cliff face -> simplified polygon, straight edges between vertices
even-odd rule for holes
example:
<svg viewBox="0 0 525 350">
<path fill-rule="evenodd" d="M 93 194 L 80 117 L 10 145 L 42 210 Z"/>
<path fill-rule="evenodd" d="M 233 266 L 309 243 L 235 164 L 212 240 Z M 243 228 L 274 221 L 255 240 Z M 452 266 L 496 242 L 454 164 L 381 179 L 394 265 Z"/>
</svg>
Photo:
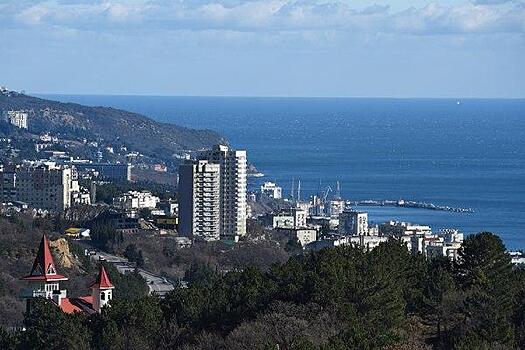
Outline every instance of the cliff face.
<svg viewBox="0 0 525 350">
<path fill-rule="evenodd" d="M 159 158 L 166 158 L 181 150 L 195 150 L 208 147 L 225 140 L 215 132 L 208 130 L 200 130 L 190 129 L 172 124 L 160 123 L 140 114 L 107 107 L 89 107 L 72 103 L 63 103 L 15 93 L 7 94 L 0 93 L 0 112 L 8 110 L 24 110 L 29 111 L 28 132 L 35 134 L 49 132 L 59 135 L 64 138 L 85 138 L 91 140 L 99 140 L 108 143 L 121 144 L 148 156 Z"/>
</svg>

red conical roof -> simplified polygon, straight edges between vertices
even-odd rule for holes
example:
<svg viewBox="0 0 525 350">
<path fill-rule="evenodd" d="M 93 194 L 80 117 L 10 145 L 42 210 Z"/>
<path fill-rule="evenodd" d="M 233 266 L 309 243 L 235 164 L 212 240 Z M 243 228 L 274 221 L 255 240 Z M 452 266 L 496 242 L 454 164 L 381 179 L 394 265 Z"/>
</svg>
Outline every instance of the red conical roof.
<svg viewBox="0 0 525 350">
<path fill-rule="evenodd" d="M 96 288 L 100 289 L 109 288 L 114 288 L 109 278 L 103 265 L 102 264 L 98 275 L 98 276 L 96 280 L 90 287 L 91 288 Z"/>
<path fill-rule="evenodd" d="M 43 235 L 36 258 L 35 258 L 30 274 L 22 278 L 22 280 L 52 281 L 55 280 L 68 280 L 65 276 L 58 274 L 55 265 L 49 246 L 48 240 L 46 236 L 47 235 Z"/>
</svg>

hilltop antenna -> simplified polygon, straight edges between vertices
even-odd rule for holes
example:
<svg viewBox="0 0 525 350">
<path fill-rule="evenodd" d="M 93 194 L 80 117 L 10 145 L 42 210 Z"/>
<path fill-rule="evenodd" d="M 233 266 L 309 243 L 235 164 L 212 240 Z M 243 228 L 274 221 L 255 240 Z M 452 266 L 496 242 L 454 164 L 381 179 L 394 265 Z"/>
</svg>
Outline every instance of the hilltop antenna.
<svg viewBox="0 0 525 350">
<path fill-rule="evenodd" d="M 292 182 L 291 196 L 292 202 L 295 198 L 295 192 L 294 194 L 295 188 L 295 180 L 293 177 Z"/>
<path fill-rule="evenodd" d="M 300 197 L 301 183 L 300 179 L 298 180 L 297 195 L 297 202 L 301 201 L 300 200 Z"/>
<path fill-rule="evenodd" d="M 338 180 L 336 183 L 336 198 L 339 199 L 341 198 L 341 194 L 340 183 Z"/>
</svg>

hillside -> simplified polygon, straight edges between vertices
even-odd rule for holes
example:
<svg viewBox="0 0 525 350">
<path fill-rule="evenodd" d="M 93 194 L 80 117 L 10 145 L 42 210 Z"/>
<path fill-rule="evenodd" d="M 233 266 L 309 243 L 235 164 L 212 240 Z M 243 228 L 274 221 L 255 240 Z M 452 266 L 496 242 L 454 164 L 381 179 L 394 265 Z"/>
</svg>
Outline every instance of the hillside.
<svg viewBox="0 0 525 350">
<path fill-rule="evenodd" d="M 130 149 L 151 157 L 165 159 L 171 158 L 174 153 L 184 150 L 195 150 L 211 146 L 224 140 L 215 132 L 208 130 L 199 130 L 191 129 L 172 124 L 160 123 L 140 114 L 107 107 L 90 107 L 72 103 L 65 103 L 43 99 L 16 93 L 0 93 L 0 112 L 8 110 L 24 110 L 29 111 L 28 128 L 29 133 L 38 134 L 49 132 L 67 139 L 83 139 L 99 141 L 117 146 L 125 146 Z"/>
</svg>

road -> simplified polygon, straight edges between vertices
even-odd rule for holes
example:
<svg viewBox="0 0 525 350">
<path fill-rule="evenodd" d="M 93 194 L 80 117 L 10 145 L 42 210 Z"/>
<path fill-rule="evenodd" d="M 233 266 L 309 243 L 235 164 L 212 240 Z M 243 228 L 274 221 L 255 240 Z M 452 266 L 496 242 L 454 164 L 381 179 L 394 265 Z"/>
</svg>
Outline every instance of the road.
<svg viewBox="0 0 525 350">
<path fill-rule="evenodd" d="M 158 295 L 162 297 L 167 293 L 175 289 L 175 285 L 164 277 L 156 275 L 143 269 L 137 269 L 138 272 L 146 281 L 150 294 L 156 293 Z M 96 253 L 90 256 L 91 260 L 99 261 L 103 260 L 114 265 L 117 270 L 122 274 L 131 273 L 136 270 L 135 264 L 130 262 L 126 258 L 103 252 L 96 251 Z"/>
</svg>

